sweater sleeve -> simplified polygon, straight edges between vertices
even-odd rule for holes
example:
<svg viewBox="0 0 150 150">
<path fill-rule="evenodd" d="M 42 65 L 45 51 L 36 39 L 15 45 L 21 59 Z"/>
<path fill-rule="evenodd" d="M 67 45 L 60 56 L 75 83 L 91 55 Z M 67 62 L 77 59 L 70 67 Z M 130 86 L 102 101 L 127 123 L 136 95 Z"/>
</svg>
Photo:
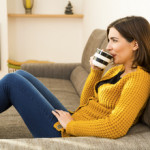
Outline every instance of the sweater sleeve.
<svg viewBox="0 0 150 150">
<path fill-rule="evenodd" d="M 80 100 L 80 106 L 81 106 L 87 103 L 89 97 L 95 96 L 94 95 L 94 87 L 95 83 L 99 81 L 100 80 L 103 73 L 103 71 L 99 70 L 95 70 L 91 68 L 91 71 L 86 81 L 81 95 Z"/>
<path fill-rule="evenodd" d="M 105 118 L 96 120 L 84 121 L 72 121 L 68 123 L 66 130 L 67 134 L 69 134 L 77 136 L 94 136 L 108 138 L 118 138 L 122 136 L 126 135 L 129 129 L 132 125 L 139 112 L 145 104 L 150 92 L 150 82 L 149 77 L 147 78 L 143 78 L 143 80 L 133 80 L 133 77 L 132 79 L 127 81 L 122 90 L 122 92 L 119 100 L 115 108 L 109 116 Z"/>
</svg>

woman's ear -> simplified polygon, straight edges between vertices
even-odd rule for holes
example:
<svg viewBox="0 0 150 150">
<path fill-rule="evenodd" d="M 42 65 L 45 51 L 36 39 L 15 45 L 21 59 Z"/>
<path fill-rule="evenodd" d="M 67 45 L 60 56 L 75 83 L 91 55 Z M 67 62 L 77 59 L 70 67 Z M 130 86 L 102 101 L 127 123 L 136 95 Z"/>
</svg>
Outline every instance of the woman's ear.
<svg viewBox="0 0 150 150">
<path fill-rule="evenodd" d="M 136 40 L 133 41 L 134 46 L 133 44 L 133 50 L 135 51 L 139 48 L 138 44 Z"/>
</svg>

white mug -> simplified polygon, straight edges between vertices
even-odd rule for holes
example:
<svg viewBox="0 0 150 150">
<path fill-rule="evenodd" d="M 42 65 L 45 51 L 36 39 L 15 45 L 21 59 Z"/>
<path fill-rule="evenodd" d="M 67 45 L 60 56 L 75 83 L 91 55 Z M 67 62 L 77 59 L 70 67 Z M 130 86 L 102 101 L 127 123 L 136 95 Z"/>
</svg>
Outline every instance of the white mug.
<svg viewBox="0 0 150 150">
<path fill-rule="evenodd" d="M 103 69 L 110 63 L 112 58 L 113 58 L 113 56 L 107 52 L 101 49 L 98 49 L 97 47 L 97 51 L 94 55 L 92 63 L 96 66 L 102 69 Z"/>
</svg>

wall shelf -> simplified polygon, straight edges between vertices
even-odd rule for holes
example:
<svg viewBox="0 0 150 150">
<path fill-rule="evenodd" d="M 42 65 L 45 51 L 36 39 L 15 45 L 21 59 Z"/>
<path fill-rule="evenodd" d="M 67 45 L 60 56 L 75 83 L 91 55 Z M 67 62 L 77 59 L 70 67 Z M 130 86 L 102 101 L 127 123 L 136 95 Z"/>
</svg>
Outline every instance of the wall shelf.
<svg viewBox="0 0 150 150">
<path fill-rule="evenodd" d="M 81 14 L 65 15 L 66 14 L 8 14 L 8 17 L 17 17 L 32 18 L 83 18 L 83 15 Z"/>
</svg>

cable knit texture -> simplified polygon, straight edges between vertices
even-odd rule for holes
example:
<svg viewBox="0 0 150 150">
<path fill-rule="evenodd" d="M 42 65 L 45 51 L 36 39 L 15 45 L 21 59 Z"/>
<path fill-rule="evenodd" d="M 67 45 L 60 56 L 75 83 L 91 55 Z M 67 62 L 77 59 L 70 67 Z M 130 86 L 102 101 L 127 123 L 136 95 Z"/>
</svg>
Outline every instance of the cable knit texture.
<svg viewBox="0 0 150 150">
<path fill-rule="evenodd" d="M 91 69 L 91 71 L 87 79 L 81 95 L 80 104 L 79 108 L 74 112 L 72 116 L 74 120 L 68 123 L 66 130 L 62 129 L 62 136 L 93 136 L 109 138 L 118 138 L 126 135 L 129 129 L 137 120 L 146 103 L 150 93 L 150 74 L 146 72 L 140 67 L 137 68 L 136 71 L 129 73 L 121 78 L 117 83 L 113 84 L 108 83 L 101 85 L 98 89 L 98 93 L 96 93 L 95 86 L 100 80 L 106 80 L 111 78 L 118 74 L 119 72 L 124 70 L 124 68 L 121 64 L 120 66 L 116 66 L 112 68 L 106 73 L 102 79 L 101 78 L 103 72 L 99 70 L 95 70 Z M 56 130 L 57 128 L 55 124 Z"/>
</svg>

